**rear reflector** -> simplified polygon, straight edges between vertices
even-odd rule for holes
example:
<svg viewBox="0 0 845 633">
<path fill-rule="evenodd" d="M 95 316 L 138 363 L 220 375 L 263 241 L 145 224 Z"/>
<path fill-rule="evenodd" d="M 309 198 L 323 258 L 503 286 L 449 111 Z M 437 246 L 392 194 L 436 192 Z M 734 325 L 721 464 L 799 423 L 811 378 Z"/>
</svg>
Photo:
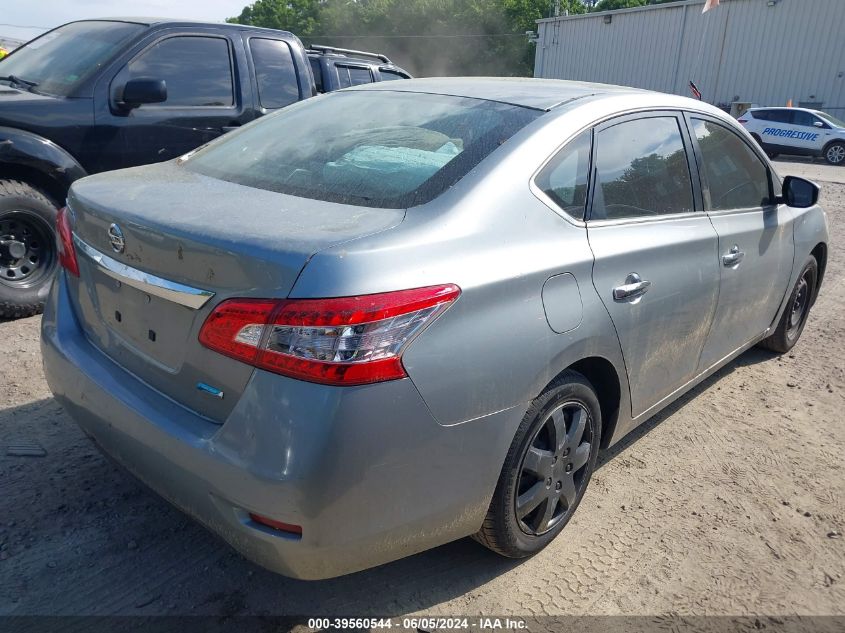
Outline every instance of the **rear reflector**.
<svg viewBox="0 0 845 633">
<path fill-rule="evenodd" d="M 302 533 L 302 527 L 297 525 L 289 524 L 272 519 L 259 515 L 253 513 L 249 513 L 250 519 L 256 523 L 276 530 L 301 537 Z"/>
<path fill-rule="evenodd" d="M 69 214 L 67 207 L 63 207 L 58 211 L 56 223 L 57 239 L 57 246 L 59 257 L 59 264 L 69 273 L 75 276 L 79 277 L 79 268 L 72 236 L 72 229 Z"/>
<path fill-rule="evenodd" d="M 738 119 L 738 122 L 742 124 L 743 124 L 747 123 L 747 119 Z"/>
<path fill-rule="evenodd" d="M 200 343 L 213 350 L 262 369 L 308 381 L 334 385 L 359 385 L 406 377 L 400 358 L 408 343 L 459 297 L 461 291 L 456 285 L 448 284 L 401 291 L 341 298 L 275 300 L 253 299 L 230 299 L 219 304 L 205 322 L 199 334 Z"/>
</svg>

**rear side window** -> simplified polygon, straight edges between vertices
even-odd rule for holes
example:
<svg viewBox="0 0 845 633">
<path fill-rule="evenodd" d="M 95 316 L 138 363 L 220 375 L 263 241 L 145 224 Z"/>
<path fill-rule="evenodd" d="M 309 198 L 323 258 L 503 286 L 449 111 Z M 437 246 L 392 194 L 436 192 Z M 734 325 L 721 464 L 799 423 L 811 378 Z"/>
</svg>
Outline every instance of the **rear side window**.
<svg viewBox="0 0 845 633">
<path fill-rule="evenodd" d="M 322 77 L 322 70 L 319 58 L 310 57 L 309 60 L 311 67 L 317 91 L 321 93 L 324 91 Z"/>
<path fill-rule="evenodd" d="M 709 191 L 709 203 L 707 208 L 714 211 L 735 209 L 756 208 L 768 204 L 770 187 L 768 169 L 754 151 L 736 134 L 721 125 L 705 120 L 692 118 L 693 130 L 699 145 L 702 162 L 702 169 Z"/>
<path fill-rule="evenodd" d="M 778 123 L 791 124 L 793 120 L 792 112 L 785 110 L 769 110 L 767 120 Z"/>
<path fill-rule="evenodd" d="M 592 143 L 592 131 L 587 130 L 568 143 L 543 169 L 535 180 L 536 185 L 566 213 L 572 217 L 581 220 L 584 216 L 587 198 L 590 159 Z"/>
<path fill-rule="evenodd" d="M 270 109 L 280 108 L 299 100 L 299 90 L 295 67 L 289 46 L 284 41 L 261 38 L 251 38 L 249 43 L 254 65 L 260 102 L 262 107 Z"/>
<path fill-rule="evenodd" d="M 687 156 L 677 118 L 668 116 L 629 120 L 601 130 L 596 135 L 596 186 L 591 215 L 592 220 L 645 217 L 692 212 L 694 208 L 692 186 Z"/>
<path fill-rule="evenodd" d="M 769 111 L 760 110 L 758 111 L 751 111 L 747 112 L 755 119 L 760 120 L 769 120 Z"/>
<path fill-rule="evenodd" d="M 337 65 L 339 84 L 341 88 L 369 83 L 373 83 L 373 77 L 371 72 L 368 68 L 356 67 L 341 65 Z"/>
<path fill-rule="evenodd" d="M 523 127 L 542 115 L 542 111 L 489 101 L 440 95 L 383 91 L 332 92 L 318 99 L 304 100 L 212 142 L 183 163 L 185 168 L 216 178 L 253 187 L 302 197 L 371 207 L 404 208 L 426 203 L 462 179 L 471 169 Z"/>
<path fill-rule="evenodd" d="M 121 88 L 129 79 L 148 78 L 166 81 L 167 100 L 160 104 L 144 104 L 142 108 L 185 106 L 206 107 L 233 105 L 233 83 L 228 40 L 218 37 L 180 36 L 162 40 L 143 52 L 119 72 L 114 84 Z"/>
</svg>

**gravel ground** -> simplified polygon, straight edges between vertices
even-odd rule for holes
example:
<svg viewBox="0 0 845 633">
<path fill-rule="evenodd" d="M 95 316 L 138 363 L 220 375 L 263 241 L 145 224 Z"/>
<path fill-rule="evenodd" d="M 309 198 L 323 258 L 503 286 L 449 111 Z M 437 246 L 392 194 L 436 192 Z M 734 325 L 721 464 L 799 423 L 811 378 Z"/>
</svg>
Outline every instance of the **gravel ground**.
<svg viewBox="0 0 845 633">
<path fill-rule="evenodd" d="M 845 342 L 845 255 L 833 248 L 824 288 L 799 345 L 782 358 L 756 349 L 748 352 L 606 453 L 575 519 L 552 545 L 530 561 L 504 561 L 467 539 L 385 566 L 338 579 L 309 583 L 281 578 L 251 564 L 102 457 L 51 397 L 42 376 L 38 342 L 39 318 L 0 323 L 0 352 L 5 361 L 0 390 L 0 614 L 283 614 L 402 615 L 412 613 L 529 615 L 542 614 L 845 614 L 845 474 L 842 461 L 845 454 Z M 845 241 L 845 169 L 796 161 L 776 163 L 779 171 L 810 176 L 823 184 L 823 201 L 830 214 L 834 245 Z M 42 456 L 8 456 L 8 446 L 33 441 L 47 452 Z"/>
</svg>

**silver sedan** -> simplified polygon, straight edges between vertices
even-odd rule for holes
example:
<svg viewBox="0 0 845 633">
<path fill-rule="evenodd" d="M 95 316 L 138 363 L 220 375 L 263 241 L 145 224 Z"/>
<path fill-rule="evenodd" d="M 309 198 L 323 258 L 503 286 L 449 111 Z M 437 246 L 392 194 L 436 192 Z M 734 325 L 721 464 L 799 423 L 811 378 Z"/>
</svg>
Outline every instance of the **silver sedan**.
<svg viewBox="0 0 845 633">
<path fill-rule="evenodd" d="M 176 161 L 88 177 L 74 184 L 59 219 L 62 268 L 43 317 L 42 346 L 47 380 L 57 399 L 105 452 L 247 556 L 284 575 L 312 579 L 346 574 L 470 535 L 505 557 L 525 557 L 543 548 L 564 529 L 585 493 L 600 452 L 754 344 L 784 353 L 797 343 L 824 276 L 829 234 L 815 184 L 794 177 L 781 181 L 751 136 L 720 110 L 685 98 L 611 86 L 557 81 L 461 78 L 373 84 L 307 100 L 244 127 Z"/>
</svg>

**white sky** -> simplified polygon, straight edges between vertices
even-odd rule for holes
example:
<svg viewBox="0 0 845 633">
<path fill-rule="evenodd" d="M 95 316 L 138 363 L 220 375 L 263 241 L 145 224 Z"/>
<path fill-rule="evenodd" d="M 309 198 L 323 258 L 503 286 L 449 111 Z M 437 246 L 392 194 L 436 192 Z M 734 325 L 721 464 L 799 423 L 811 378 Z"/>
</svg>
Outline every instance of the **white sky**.
<svg viewBox="0 0 845 633">
<path fill-rule="evenodd" d="M 252 0 L 132 0 L 128 2 L 116 2 L 112 0 L 0 0 L 2 7 L 0 14 L 0 35 L 22 40 L 27 40 L 43 32 L 45 28 L 21 28 L 7 24 L 51 28 L 72 20 L 101 17 L 134 16 L 175 17 L 211 21 L 222 21 L 226 18 L 239 15 L 244 6 L 251 4 Z"/>
</svg>

